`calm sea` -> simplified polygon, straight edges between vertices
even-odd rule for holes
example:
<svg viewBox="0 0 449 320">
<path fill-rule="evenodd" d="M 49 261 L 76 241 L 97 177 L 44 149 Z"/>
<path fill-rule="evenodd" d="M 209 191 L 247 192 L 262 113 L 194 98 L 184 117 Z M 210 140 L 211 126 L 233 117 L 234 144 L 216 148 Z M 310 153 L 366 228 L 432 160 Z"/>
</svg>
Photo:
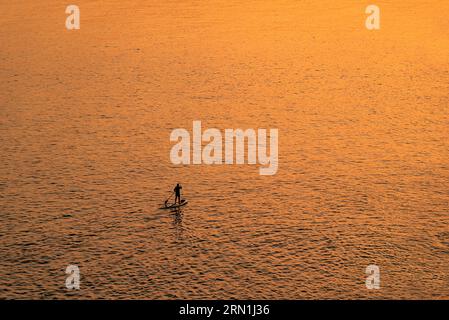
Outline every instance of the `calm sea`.
<svg viewBox="0 0 449 320">
<path fill-rule="evenodd" d="M 37 1 L 2 1 L 0 8 L 0 299 L 11 298 L 229 299 L 394 298 L 424 299 L 449 297 L 449 111 L 449 35 L 449 1 L 376 1 L 381 10 L 381 29 L 373 32 L 365 29 L 365 1 L 136 1 L 76 1 L 81 11 L 81 30 L 65 30 L 65 1 Z M 259 165 L 174 166 L 169 159 L 171 130 L 182 127 L 190 131 L 194 120 L 201 120 L 204 128 L 279 129 L 279 170 L 275 176 L 259 176 Z M 190 203 L 178 215 L 158 209 L 178 181 Z M 81 271 L 81 290 L 65 289 L 66 266 L 76 264 Z M 367 290 L 365 268 L 372 264 L 380 266 L 381 290 Z"/>
</svg>

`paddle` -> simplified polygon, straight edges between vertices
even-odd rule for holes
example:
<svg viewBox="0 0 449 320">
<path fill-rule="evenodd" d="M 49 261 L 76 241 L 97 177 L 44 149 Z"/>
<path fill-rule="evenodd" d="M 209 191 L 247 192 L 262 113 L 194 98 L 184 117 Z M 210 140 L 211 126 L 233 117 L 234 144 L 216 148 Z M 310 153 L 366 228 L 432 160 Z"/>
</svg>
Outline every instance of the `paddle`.
<svg viewBox="0 0 449 320">
<path fill-rule="evenodd" d="M 171 193 L 169 197 L 165 200 L 164 204 L 167 208 L 167 204 L 169 200 L 170 200 L 174 193 L 174 191 L 171 191 Z"/>
</svg>

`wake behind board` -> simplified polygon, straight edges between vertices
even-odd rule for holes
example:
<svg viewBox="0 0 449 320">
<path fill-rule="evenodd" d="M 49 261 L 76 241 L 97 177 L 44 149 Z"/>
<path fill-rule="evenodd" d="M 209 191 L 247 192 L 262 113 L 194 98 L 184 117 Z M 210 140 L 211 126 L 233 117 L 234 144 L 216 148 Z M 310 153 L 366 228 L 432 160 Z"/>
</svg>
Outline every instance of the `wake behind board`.
<svg viewBox="0 0 449 320">
<path fill-rule="evenodd" d="M 182 200 L 180 204 L 178 204 L 178 203 L 162 207 L 159 209 L 174 209 L 187 205 L 188 201 L 186 200 Z"/>
</svg>

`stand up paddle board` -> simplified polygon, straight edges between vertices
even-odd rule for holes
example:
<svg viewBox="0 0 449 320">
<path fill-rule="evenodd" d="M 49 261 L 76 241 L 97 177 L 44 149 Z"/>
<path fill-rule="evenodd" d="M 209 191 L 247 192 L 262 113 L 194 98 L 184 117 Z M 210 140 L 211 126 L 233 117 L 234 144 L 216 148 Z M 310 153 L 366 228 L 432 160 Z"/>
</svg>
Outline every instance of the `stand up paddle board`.
<svg viewBox="0 0 449 320">
<path fill-rule="evenodd" d="M 181 207 L 187 205 L 188 201 L 186 200 L 182 200 L 180 204 L 178 203 L 170 205 L 164 205 L 166 206 L 159 208 L 162 209 L 173 209 Z"/>
</svg>

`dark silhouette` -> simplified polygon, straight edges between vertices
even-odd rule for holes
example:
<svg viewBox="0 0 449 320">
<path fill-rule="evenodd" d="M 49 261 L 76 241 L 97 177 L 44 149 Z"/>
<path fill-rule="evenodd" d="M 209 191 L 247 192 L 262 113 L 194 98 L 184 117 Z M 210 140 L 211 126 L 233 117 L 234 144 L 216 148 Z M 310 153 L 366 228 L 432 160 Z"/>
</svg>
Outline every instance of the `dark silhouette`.
<svg viewBox="0 0 449 320">
<path fill-rule="evenodd" d="M 178 183 L 174 189 L 175 197 L 175 205 L 176 203 L 181 204 L 181 192 L 182 186 Z"/>
</svg>

